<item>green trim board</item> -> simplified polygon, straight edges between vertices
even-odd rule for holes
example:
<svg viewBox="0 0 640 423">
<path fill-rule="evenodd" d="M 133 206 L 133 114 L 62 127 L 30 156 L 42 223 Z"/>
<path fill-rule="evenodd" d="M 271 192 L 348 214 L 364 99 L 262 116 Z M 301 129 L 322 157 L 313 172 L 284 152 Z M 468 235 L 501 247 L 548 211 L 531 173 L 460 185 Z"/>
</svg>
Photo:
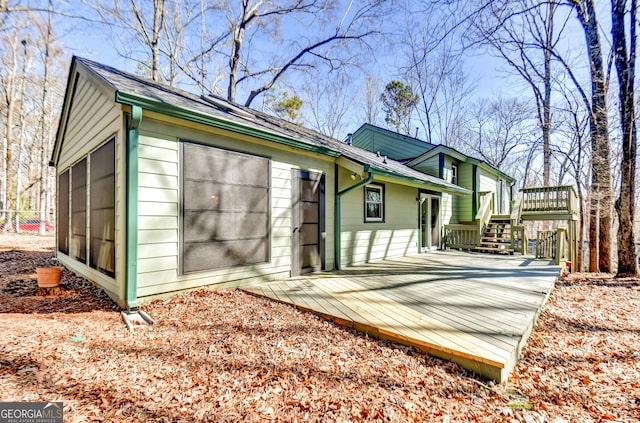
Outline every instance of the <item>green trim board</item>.
<svg viewBox="0 0 640 423">
<path fill-rule="evenodd" d="M 137 276 L 138 226 L 138 175 L 139 155 L 138 148 L 139 126 L 142 120 L 142 108 L 133 104 L 131 108 L 131 113 L 127 121 L 128 132 L 127 135 L 127 185 L 126 193 L 127 197 L 126 218 L 126 242 L 127 246 L 126 263 L 126 278 L 125 297 L 127 310 L 134 310 L 138 308 Z"/>
</svg>

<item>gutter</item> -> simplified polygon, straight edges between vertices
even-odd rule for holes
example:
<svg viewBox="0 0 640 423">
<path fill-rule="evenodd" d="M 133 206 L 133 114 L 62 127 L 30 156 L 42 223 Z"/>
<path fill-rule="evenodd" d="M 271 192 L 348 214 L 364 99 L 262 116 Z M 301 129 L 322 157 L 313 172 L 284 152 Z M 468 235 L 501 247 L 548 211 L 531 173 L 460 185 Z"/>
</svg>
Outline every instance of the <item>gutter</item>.
<svg viewBox="0 0 640 423">
<path fill-rule="evenodd" d="M 137 105 L 131 105 L 131 112 L 127 121 L 127 125 L 126 172 L 126 252 L 125 304 L 128 312 L 136 311 L 139 305 L 137 298 L 137 260 L 138 238 L 138 180 L 139 158 L 138 140 L 139 136 L 139 126 L 142 120 L 142 108 Z"/>
<path fill-rule="evenodd" d="M 341 259 L 341 197 L 348 193 L 372 182 L 374 177 L 374 173 L 371 170 L 369 165 L 365 165 L 362 171 L 368 173 L 368 177 L 365 179 L 339 192 L 337 192 L 335 200 L 335 230 L 334 234 L 336 255 L 335 260 L 335 266 L 337 270 L 342 270 Z"/>
</svg>

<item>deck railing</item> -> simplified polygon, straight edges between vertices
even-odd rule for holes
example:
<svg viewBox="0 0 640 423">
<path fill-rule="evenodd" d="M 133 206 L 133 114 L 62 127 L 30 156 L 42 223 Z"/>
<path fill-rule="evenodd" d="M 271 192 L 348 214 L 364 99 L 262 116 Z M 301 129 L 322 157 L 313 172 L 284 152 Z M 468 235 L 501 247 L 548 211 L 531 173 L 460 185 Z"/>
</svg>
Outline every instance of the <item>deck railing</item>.
<svg viewBox="0 0 640 423">
<path fill-rule="evenodd" d="M 471 223 L 467 224 L 449 224 L 444 226 L 444 239 L 446 248 L 455 248 L 468 250 L 472 250 L 476 248 L 478 244 L 479 235 L 478 234 L 478 228 L 476 223 Z"/>
<path fill-rule="evenodd" d="M 536 243 L 536 258 L 553 258 L 556 265 L 560 264 L 561 260 L 566 259 L 568 255 L 568 232 L 566 228 L 559 228 L 555 230 L 538 231 Z"/>
<path fill-rule="evenodd" d="M 493 198 L 491 194 L 485 194 L 481 196 L 481 203 L 475 218 L 477 227 L 477 238 L 476 242 L 479 246 L 480 240 L 486 228 L 488 223 L 490 222 L 493 210 Z"/>
<path fill-rule="evenodd" d="M 444 240 L 445 248 L 475 249 L 479 245 L 481 238 L 492 215 L 493 198 L 491 194 L 486 194 L 481 197 L 481 203 L 474 222 L 462 224 L 449 224 L 444 226 Z"/>
<path fill-rule="evenodd" d="M 521 204 L 522 215 L 533 214 L 543 214 L 547 213 L 572 215 L 577 212 L 577 197 L 573 186 L 555 186 L 553 187 L 525 188 L 521 189 L 522 197 L 522 206 Z"/>
<path fill-rule="evenodd" d="M 524 255 L 528 255 L 528 240 L 526 232 L 525 227 L 520 225 L 512 225 L 511 230 L 511 240 L 512 248 L 514 252 L 518 252 Z"/>
</svg>

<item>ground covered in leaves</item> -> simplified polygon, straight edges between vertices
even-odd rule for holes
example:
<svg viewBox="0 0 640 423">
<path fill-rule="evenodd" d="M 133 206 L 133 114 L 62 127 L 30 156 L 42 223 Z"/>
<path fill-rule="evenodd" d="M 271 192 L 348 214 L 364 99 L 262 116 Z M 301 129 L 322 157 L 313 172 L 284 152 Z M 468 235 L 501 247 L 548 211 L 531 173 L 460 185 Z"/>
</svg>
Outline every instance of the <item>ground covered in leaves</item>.
<svg viewBox="0 0 640 423">
<path fill-rule="evenodd" d="M 412 349 L 376 340 L 283 305 L 234 291 L 218 292 L 199 290 L 142 306 L 159 323 L 151 327 L 136 327 L 132 335 L 123 323 L 117 307 L 91 284 L 65 270 L 61 295 L 49 298 L 35 295 L 35 267 L 52 264 L 52 238 L 0 235 L 0 366 L 0 401 L 64 401 L 65 421 L 179 422 L 218 421 L 421 421 L 628 422 L 640 420 L 640 280 L 615 280 L 609 275 L 576 275 L 559 281 L 509 382 L 497 386 L 477 378 L 453 364 L 428 357 Z"/>
</svg>

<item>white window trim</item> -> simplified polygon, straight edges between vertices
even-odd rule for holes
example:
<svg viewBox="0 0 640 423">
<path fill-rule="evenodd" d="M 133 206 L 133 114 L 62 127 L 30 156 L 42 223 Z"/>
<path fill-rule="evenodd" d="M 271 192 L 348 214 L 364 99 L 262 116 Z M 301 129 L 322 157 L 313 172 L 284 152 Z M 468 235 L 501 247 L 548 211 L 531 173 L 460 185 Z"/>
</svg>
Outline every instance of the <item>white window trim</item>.
<svg viewBox="0 0 640 423">
<path fill-rule="evenodd" d="M 452 174 L 451 181 L 452 184 L 458 185 L 459 172 L 459 168 L 457 164 L 452 164 L 451 170 Z"/>
<path fill-rule="evenodd" d="M 384 222 L 385 206 L 384 185 L 374 184 L 370 184 L 365 186 L 364 206 L 365 208 L 364 212 L 365 218 L 365 222 Z M 376 204 L 380 204 L 380 217 L 370 217 L 367 215 L 368 209 L 367 205 L 371 203 Z M 372 202 L 368 201 L 367 196 L 367 190 L 369 189 L 378 190 L 380 193 L 381 202 Z"/>
</svg>

